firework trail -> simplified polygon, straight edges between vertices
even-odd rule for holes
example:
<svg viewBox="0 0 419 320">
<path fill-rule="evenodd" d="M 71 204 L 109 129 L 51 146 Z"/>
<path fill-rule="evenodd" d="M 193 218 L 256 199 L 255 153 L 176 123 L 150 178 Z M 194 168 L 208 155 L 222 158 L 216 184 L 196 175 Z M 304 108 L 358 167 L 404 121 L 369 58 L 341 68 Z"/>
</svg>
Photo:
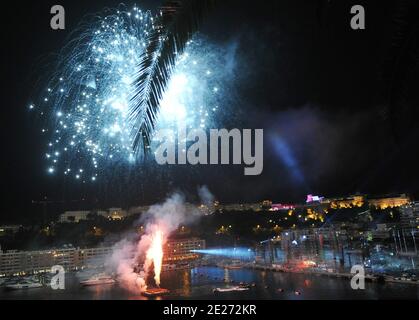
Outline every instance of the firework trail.
<svg viewBox="0 0 419 320">
<path fill-rule="evenodd" d="M 159 225 L 154 225 L 153 228 L 154 230 L 150 237 L 151 242 L 150 246 L 147 251 L 146 256 L 146 260 L 144 268 L 146 273 L 148 273 L 152 264 L 154 268 L 154 279 L 157 286 L 160 286 L 160 276 L 162 268 L 163 258 L 163 245 L 165 241 L 163 230 L 160 229 Z"/>
<path fill-rule="evenodd" d="M 135 6 L 131 10 L 121 5 L 120 9 L 108 10 L 81 25 L 73 34 L 72 40 L 62 50 L 57 64 L 45 90 L 37 103 L 28 106 L 47 121 L 41 130 L 48 140 L 46 155 L 48 174 L 62 174 L 84 182 L 97 180 L 104 167 L 116 164 L 134 165 L 142 156 L 133 152 L 132 132 L 139 129 L 129 118 L 130 104 L 133 96 L 135 73 L 147 44 L 147 38 L 154 27 L 154 18 L 150 12 L 143 11 Z M 185 53 L 178 58 L 176 68 L 161 103 L 161 110 L 157 127 L 177 127 L 180 123 L 190 127 L 207 127 L 213 114 L 219 109 L 215 102 L 219 89 L 212 78 L 213 72 L 203 57 L 211 57 L 200 40 L 189 42 Z"/>
</svg>

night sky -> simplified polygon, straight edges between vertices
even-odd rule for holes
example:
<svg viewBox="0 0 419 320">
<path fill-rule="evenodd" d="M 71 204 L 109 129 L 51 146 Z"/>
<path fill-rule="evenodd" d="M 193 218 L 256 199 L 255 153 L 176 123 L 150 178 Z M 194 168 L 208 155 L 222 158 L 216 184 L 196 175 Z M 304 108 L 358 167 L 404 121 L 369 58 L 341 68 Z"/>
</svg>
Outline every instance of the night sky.
<svg viewBox="0 0 419 320">
<path fill-rule="evenodd" d="M 119 1 L 47 1 L 40 1 L 15 1 L 9 10 L 2 10 L 2 155 L 1 160 L 3 209 L 0 220 L 17 221 L 39 217 L 42 208 L 30 202 L 45 198 L 58 202 L 49 206 L 51 211 L 113 206 L 124 207 L 137 204 L 150 204 L 163 199 L 170 192 L 181 189 L 192 201 L 198 185 L 206 185 L 221 202 L 249 202 L 271 199 L 277 202 L 302 201 L 308 193 L 335 196 L 359 192 L 374 195 L 406 192 L 418 198 L 418 130 L 417 126 L 419 99 L 418 10 L 416 1 L 334 1 L 318 0 L 245 1 L 223 0 L 207 17 L 200 32 L 209 42 L 224 48 L 232 48 L 229 52 L 234 63 L 234 81 L 228 84 L 233 90 L 226 100 L 228 112 L 220 121 L 220 128 L 265 128 L 264 170 L 262 176 L 244 177 L 242 166 L 202 166 L 198 167 L 178 166 L 167 168 L 145 165 L 129 172 L 119 169 L 108 168 L 104 181 L 95 185 L 69 181 L 60 176 L 46 175 L 44 161 L 45 141 L 39 133 L 39 124 L 27 107 L 45 70 L 45 61 L 52 61 L 52 54 L 58 52 L 84 15 L 119 5 Z M 50 7 L 59 3 L 66 8 L 66 31 L 50 30 Z M 366 12 L 366 30 L 355 31 L 350 28 L 350 7 L 356 4 L 364 5 Z M 128 5 L 136 3 L 142 8 L 156 10 L 160 1 L 124 1 Z M 294 160 L 292 164 L 283 157 L 284 144 Z"/>
</svg>

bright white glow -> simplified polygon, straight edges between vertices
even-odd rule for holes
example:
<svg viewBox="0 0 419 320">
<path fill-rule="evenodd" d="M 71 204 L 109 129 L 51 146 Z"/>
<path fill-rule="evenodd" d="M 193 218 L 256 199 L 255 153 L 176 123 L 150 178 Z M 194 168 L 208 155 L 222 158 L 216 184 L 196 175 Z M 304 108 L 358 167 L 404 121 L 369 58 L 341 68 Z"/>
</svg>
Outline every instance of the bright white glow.
<svg viewBox="0 0 419 320">
<path fill-rule="evenodd" d="M 128 109 L 128 105 L 127 102 L 121 99 L 121 100 L 114 101 L 111 105 L 114 109 L 124 114 L 126 113 Z"/>
<path fill-rule="evenodd" d="M 174 120 L 178 122 L 184 120 L 187 115 L 186 108 L 184 101 L 184 95 L 187 91 L 188 79 L 185 74 L 175 74 L 172 78 L 169 83 L 168 88 L 161 102 L 161 121 L 167 121 L 171 122 Z"/>
</svg>

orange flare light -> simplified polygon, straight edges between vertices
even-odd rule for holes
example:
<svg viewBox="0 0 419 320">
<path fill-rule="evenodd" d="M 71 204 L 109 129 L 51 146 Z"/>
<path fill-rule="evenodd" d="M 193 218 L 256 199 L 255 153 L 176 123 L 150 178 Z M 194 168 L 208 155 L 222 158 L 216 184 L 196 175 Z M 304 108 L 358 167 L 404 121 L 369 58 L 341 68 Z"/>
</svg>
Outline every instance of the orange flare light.
<svg viewBox="0 0 419 320">
<path fill-rule="evenodd" d="M 154 279 L 157 286 L 160 286 L 160 276 L 162 267 L 163 255 L 163 233 L 161 230 L 157 230 L 152 234 L 151 241 L 151 245 L 147 251 L 146 256 L 147 264 L 151 265 L 152 262 L 154 266 L 154 274 L 155 272 Z"/>
</svg>

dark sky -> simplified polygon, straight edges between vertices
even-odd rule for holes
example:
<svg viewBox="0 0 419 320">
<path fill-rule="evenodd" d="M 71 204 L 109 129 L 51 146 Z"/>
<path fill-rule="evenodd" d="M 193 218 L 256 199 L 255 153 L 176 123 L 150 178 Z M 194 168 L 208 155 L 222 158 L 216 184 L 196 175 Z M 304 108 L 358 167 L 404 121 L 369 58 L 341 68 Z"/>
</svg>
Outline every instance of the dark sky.
<svg viewBox="0 0 419 320">
<path fill-rule="evenodd" d="M 115 7 L 120 1 L 45 1 L 15 1 L 9 10 L 2 10 L 2 124 L 3 150 L 1 159 L 3 208 L 0 220 L 12 220 L 39 216 L 41 207 L 31 204 L 31 200 L 39 200 L 46 196 L 51 200 L 64 201 L 51 206 L 51 210 L 114 206 L 126 207 L 133 204 L 152 203 L 175 190 L 182 190 L 188 195 L 196 194 L 197 185 L 207 185 L 217 198 L 226 202 L 242 201 L 247 202 L 270 198 L 279 202 L 301 201 L 309 193 L 331 196 L 359 192 L 371 194 L 404 192 L 419 196 L 417 162 L 418 73 L 418 10 L 414 1 L 337 1 L 317 0 L 247 1 L 223 0 L 207 18 L 201 32 L 209 41 L 223 48 L 235 43 L 235 78 L 228 86 L 233 88 L 229 103 L 229 116 L 221 122 L 229 127 L 265 129 L 265 162 L 263 175 L 255 177 L 244 177 L 242 167 L 186 167 L 167 168 L 144 166 L 133 172 L 126 173 L 110 168 L 106 174 L 108 181 L 94 186 L 65 181 L 59 176 L 46 176 L 43 159 L 45 142 L 40 137 L 38 124 L 27 110 L 28 101 L 34 92 L 35 84 L 42 76 L 39 71 L 45 58 L 58 51 L 85 14 L 98 12 L 105 7 Z M 49 28 L 50 9 L 53 4 L 62 4 L 66 10 L 67 31 L 54 31 Z M 366 31 L 353 31 L 350 27 L 350 7 L 355 4 L 363 4 L 366 10 Z M 136 4 L 143 8 L 156 9 L 158 1 L 140 1 Z M 405 22 L 402 27 L 393 21 L 396 14 Z"/>
</svg>

